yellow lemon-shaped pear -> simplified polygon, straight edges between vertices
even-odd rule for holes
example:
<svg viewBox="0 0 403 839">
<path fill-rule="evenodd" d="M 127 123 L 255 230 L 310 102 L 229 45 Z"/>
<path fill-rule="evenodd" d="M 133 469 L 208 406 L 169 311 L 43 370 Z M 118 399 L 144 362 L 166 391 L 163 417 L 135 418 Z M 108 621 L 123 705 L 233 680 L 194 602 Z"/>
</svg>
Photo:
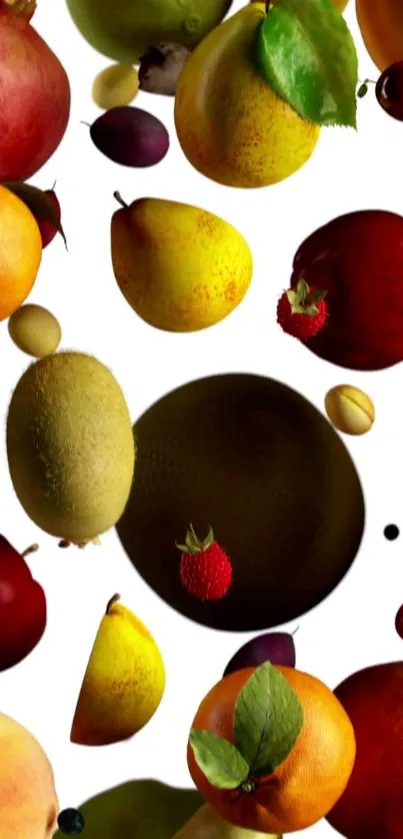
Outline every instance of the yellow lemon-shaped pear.
<svg viewBox="0 0 403 839">
<path fill-rule="evenodd" d="M 162 656 L 154 639 L 142 622 L 128 609 L 119 602 L 119 595 L 114 595 L 108 603 L 105 614 L 101 621 L 83 680 L 74 716 L 70 738 L 73 743 L 90 746 L 105 745 L 124 740 L 132 736 L 147 724 L 159 706 L 165 687 L 165 670 Z"/>
</svg>

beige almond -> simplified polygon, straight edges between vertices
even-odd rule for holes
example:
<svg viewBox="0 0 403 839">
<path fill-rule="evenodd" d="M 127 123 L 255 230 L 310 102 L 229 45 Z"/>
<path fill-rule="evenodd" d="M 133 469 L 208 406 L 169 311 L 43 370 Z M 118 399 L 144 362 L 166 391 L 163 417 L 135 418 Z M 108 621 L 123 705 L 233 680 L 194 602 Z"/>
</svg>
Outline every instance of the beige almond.
<svg viewBox="0 0 403 839">
<path fill-rule="evenodd" d="M 371 428 L 375 419 L 375 410 L 374 405 L 370 397 L 363 391 L 355 387 L 348 385 L 338 385 L 329 390 L 325 397 L 325 411 L 331 423 L 340 431 L 346 434 L 353 435 L 361 435 L 367 433 Z"/>
</svg>

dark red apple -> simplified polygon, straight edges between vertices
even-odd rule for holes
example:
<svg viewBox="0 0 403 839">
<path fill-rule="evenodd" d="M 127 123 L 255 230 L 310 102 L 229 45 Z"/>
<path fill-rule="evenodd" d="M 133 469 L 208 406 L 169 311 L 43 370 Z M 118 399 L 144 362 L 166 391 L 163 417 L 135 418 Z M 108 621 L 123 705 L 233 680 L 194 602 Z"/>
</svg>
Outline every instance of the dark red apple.
<svg viewBox="0 0 403 839">
<path fill-rule="evenodd" d="M 340 216 L 317 230 L 302 243 L 294 258 L 291 282 L 293 288 L 302 277 L 309 285 L 327 290 L 328 322 L 319 334 L 302 342 L 319 357 L 341 367 L 357 370 L 374 371 L 388 368 L 403 360 L 403 216 L 383 210 L 363 210 Z"/>
<path fill-rule="evenodd" d="M 53 224 L 47 221 L 37 219 L 37 221 L 40 231 L 42 239 L 42 248 L 45 248 L 55 237 L 59 229 Z M 57 196 L 53 190 L 46 190 L 45 193 L 53 205 L 59 224 L 61 220 L 61 208 Z"/>
<path fill-rule="evenodd" d="M 33 578 L 30 570 L 22 555 L 18 553 L 4 537 L 0 535 L 0 672 L 8 669 L 19 663 L 30 654 L 39 642 L 45 630 L 47 617 L 46 600 L 43 589 Z"/>
<path fill-rule="evenodd" d="M 30 3 L 18 2 L 10 5 L 0 0 L 0 181 L 24 181 L 33 176 L 49 159 L 61 142 L 67 127 L 70 110 L 70 87 L 67 75 L 59 60 L 32 26 L 27 13 Z"/>
<path fill-rule="evenodd" d="M 66 238 L 61 223 L 61 210 L 59 202 L 54 190 L 54 185 L 51 190 L 44 191 L 35 186 L 19 181 L 15 182 L 6 182 L 2 185 L 11 191 L 24 202 L 31 212 L 36 220 L 41 233 L 42 243 L 42 248 L 44 248 L 51 242 L 59 231 L 67 248 Z"/>
<path fill-rule="evenodd" d="M 335 689 L 334 693 L 349 716 L 353 726 L 356 740 L 356 758 L 352 773 L 345 789 L 335 806 L 326 817 L 331 826 L 343 836 L 349 839 L 403 839 L 403 661 L 395 661 L 371 666 L 352 674 Z"/>
</svg>

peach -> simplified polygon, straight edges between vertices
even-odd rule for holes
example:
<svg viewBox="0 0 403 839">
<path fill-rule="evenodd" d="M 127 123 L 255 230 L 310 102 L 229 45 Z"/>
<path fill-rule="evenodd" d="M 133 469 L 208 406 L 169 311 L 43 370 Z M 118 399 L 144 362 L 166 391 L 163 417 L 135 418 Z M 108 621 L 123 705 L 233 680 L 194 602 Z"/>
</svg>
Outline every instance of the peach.
<svg viewBox="0 0 403 839">
<path fill-rule="evenodd" d="M 49 761 L 41 746 L 30 732 L 10 717 L 0 713 L 0 785 L 1 795 L 0 818 L 0 839 L 51 839 L 57 825 L 57 818 L 59 809 L 57 795 L 55 789 L 53 771 Z"/>
</svg>

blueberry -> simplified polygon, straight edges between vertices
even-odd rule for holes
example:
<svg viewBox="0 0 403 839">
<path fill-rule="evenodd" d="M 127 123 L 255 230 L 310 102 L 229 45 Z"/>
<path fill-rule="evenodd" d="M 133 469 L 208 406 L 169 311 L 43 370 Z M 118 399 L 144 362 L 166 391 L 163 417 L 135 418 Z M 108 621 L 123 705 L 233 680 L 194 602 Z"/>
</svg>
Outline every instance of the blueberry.
<svg viewBox="0 0 403 839">
<path fill-rule="evenodd" d="M 384 535 L 387 540 L 392 541 L 399 537 L 399 529 L 396 525 L 392 524 L 385 526 L 384 533 Z"/>
<path fill-rule="evenodd" d="M 84 818 L 80 812 L 73 808 L 67 808 L 60 812 L 57 821 L 59 829 L 63 834 L 70 835 L 78 835 L 83 832 L 85 824 Z"/>
</svg>

